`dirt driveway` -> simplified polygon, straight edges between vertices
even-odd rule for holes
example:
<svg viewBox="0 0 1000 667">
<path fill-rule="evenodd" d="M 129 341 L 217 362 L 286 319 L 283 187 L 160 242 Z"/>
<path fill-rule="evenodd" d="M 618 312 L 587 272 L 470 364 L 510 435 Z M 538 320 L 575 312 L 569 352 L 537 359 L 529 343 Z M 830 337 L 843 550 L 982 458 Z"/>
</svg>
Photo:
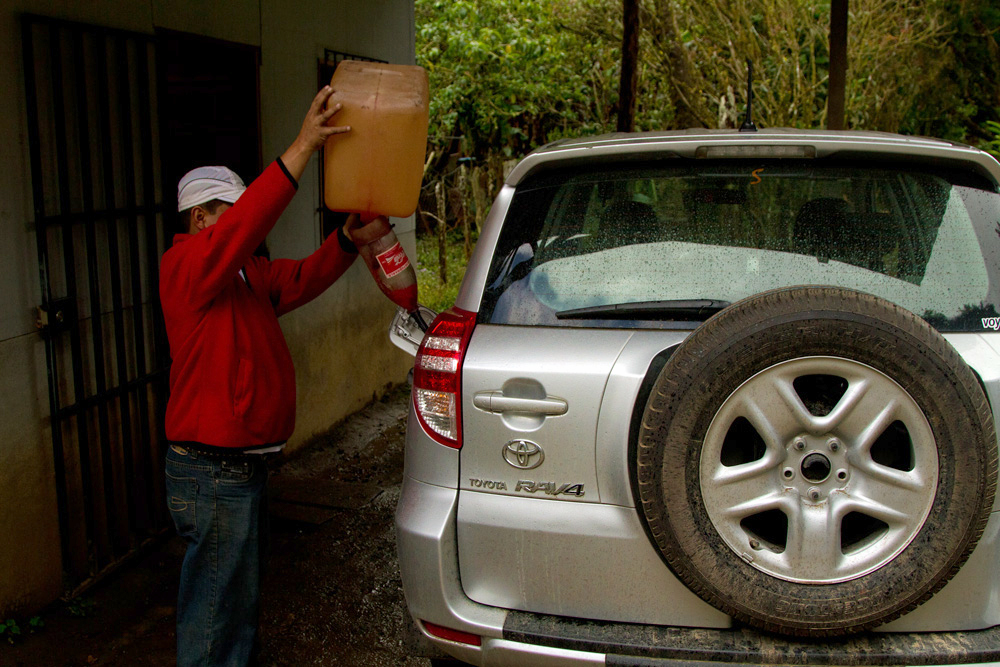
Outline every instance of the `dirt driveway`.
<svg viewBox="0 0 1000 667">
<path fill-rule="evenodd" d="M 428 660 L 407 657 L 410 647 L 403 645 L 410 618 L 406 611 L 396 562 L 393 517 L 402 477 L 403 439 L 408 391 L 404 386 L 356 414 L 289 461 L 285 461 L 271 474 L 272 543 L 270 567 L 262 590 L 263 665 L 427 666 Z M 14 666 L 173 665 L 176 580 L 184 545 L 175 537 L 160 545 L 70 606 L 58 604 L 42 616 L 46 626 L 12 646 L 0 643 L 0 664 Z"/>
</svg>

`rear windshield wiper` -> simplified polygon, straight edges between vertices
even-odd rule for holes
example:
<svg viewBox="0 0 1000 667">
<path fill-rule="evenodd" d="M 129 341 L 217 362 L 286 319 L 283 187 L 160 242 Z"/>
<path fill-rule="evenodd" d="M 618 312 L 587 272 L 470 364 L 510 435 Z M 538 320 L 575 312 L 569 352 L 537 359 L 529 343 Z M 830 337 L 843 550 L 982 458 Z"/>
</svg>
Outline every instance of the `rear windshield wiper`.
<svg viewBox="0 0 1000 667">
<path fill-rule="evenodd" d="M 636 302 L 602 305 L 561 311 L 556 313 L 557 319 L 620 319 L 701 321 L 729 306 L 730 302 L 722 300 L 707 299 L 681 300 L 669 300 Z"/>
</svg>

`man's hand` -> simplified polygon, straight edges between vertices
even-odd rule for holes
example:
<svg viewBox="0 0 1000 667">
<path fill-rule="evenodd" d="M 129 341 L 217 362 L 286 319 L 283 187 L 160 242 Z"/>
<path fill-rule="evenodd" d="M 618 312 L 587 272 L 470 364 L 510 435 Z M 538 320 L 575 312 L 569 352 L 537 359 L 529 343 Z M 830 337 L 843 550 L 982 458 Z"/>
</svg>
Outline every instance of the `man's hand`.
<svg viewBox="0 0 1000 667">
<path fill-rule="evenodd" d="M 312 153 L 322 147 L 328 137 L 333 135 L 350 131 L 350 126 L 329 126 L 327 122 L 342 108 L 339 103 L 327 109 L 327 103 L 334 90 L 329 86 L 325 86 L 314 98 L 304 120 L 299 134 L 295 142 L 305 147 Z"/>
<path fill-rule="evenodd" d="M 345 233 L 351 241 L 360 247 L 371 243 L 382 237 L 393 228 L 387 217 L 380 215 L 375 216 L 367 220 L 362 216 L 357 216 L 353 213 L 345 225 Z"/>
<path fill-rule="evenodd" d="M 301 178 L 309 159 L 314 152 L 324 145 L 327 138 L 333 135 L 348 132 L 351 128 L 347 126 L 332 126 L 326 125 L 330 120 L 341 108 L 340 103 L 326 109 L 327 103 L 334 90 L 329 86 L 325 86 L 314 98 L 306 115 L 299 133 L 296 139 L 280 158 L 292 176 L 297 180 Z"/>
<path fill-rule="evenodd" d="M 354 242 L 353 232 L 361 228 L 362 225 L 359 213 L 350 213 L 343 227 L 344 233 L 348 240 Z"/>
</svg>

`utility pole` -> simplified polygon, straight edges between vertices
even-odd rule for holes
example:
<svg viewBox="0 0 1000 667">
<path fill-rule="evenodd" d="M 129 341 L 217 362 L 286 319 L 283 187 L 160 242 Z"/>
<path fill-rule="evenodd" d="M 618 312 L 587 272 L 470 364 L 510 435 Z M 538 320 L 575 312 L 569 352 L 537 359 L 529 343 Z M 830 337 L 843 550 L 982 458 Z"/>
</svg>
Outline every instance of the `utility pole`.
<svg viewBox="0 0 1000 667">
<path fill-rule="evenodd" d="M 829 51 L 830 55 L 828 87 L 827 130 L 846 130 L 845 100 L 847 55 L 848 0 L 831 0 L 831 13 L 829 37 Z"/>
<path fill-rule="evenodd" d="M 635 126 L 635 111 L 637 90 L 638 72 L 639 26 L 639 0 L 623 0 L 623 36 L 618 120 L 617 125 L 618 131 L 627 132 L 633 131 Z"/>
</svg>

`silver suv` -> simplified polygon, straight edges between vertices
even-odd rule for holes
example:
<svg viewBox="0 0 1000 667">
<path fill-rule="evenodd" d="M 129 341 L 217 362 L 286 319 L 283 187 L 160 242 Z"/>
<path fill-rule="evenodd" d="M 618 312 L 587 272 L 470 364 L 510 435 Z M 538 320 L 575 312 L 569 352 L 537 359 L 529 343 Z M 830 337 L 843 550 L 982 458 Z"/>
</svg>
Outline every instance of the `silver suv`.
<svg viewBox="0 0 1000 667">
<path fill-rule="evenodd" d="M 983 152 L 953 143 L 883 134 L 763 130 L 616 135 L 551 144 L 526 157 L 510 174 L 489 215 L 454 307 L 439 315 L 423 338 L 401 314 L 392 337 L 416 353 L 403 489 L 396 516 L 400 565 L 408 606 L 423 635 L 451 656 L 476 665 L 681 665 L 719 663 L 860 665 L 986 663 L 1000 660 L 1000 507 L 996 504 L 997 438 L 994 425 L 1000 390 L 1000 164 Z"/>
</svg>

